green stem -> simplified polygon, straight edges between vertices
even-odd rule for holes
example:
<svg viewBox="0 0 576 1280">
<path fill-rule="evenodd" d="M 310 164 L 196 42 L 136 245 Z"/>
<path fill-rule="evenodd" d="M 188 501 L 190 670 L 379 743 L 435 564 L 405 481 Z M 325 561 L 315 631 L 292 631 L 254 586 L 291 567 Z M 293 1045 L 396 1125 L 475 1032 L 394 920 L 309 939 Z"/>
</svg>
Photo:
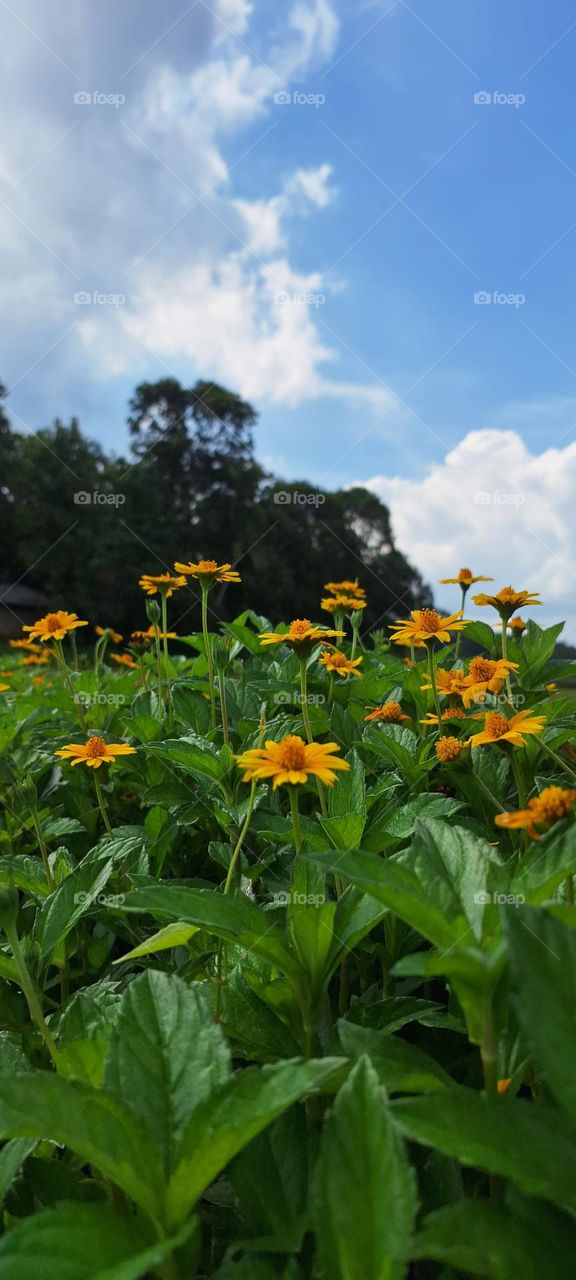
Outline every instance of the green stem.
<svg viewBox="0 0 576 1280">
<path fill-rule="evenodd" d="M 31 809 L 32 818 L 40 849 L 45 873 L 48 885 L 49 891 L 52 892 L 54 888 L 54 883 L 50 866 L 47 847 L 44 839 L 36 808 Z"/>
<path fill-rule="evenodd" d="M 521 768 L 515 748 L 512 748 L 512 768 L 517 789 L 520 809 L 524 809 L 527 803 L 527 799 L 525 786 Z"/>
<path fill-rule="evenodd" d="M 292 825 L 296 855 L 299 855 L 302 842 L 297 790 L 297 785 L 289 784 L 289 795 Z"/>
<path fill-rule="evenodd" d="M 95 769 L 94 772 L 94 781 L 99 808 L 108 834 L 112 835 L 112 830 L 104 803 L 100 782 Z"/>
<path fill-rule="evenodd" d="M 352 627 L 353 635 L 350 659 L 354 659 L 358 641 L 358 627 Z"/>
<path fill-rule="evenodd" d="M 207 665 L 210 696 L 211 718 L 211 724 L 212 728 L 216 728 L 216 715 L 215 700 L 214 679 L 211 643 L 208 628 L 208 595 L 209 587 L 202 583 L 202 627 Z"/>
<path fill-rule="evenodd" d="M 442 733 L 442 720 L 440 704 L 437 688 L 435 674 L 434 658 L 432 648 L 432 641 L 427 644 L 428 667 L 433 694 L 434 703 L 438 720 L 439 731 Z"/>
<path fill-rule="evenodd" d="M 574 878 L 572 872 L 566 877 L 565 881 L 566 901 L 571 904 L 574 904 Z"/>
<path fill-rule="evenodd" d="M 229 893 L 237 862 L 245 839 L 250 826 L 254 808 L 257 785 L 257 779 L 252 781 L 246 815 L 235 847 L 233 852 L 228 871 L 224 888 L 225 896 Z"/>
<path fill-rule="evenodd" d="M 76 694 L 70 676 L 63 650 L 62 642 L 59 640 L 55 640 L 55 650 L 62 675 L 73 702 L 77 709 L 79 721 L 84 730 L 86 727 L 85 719 L 81 704 L 76 702 Z"/>
<path fill-rule="evenodd" d="M 229 745 L 229 728 L 227 707 L 225 685 L 225 679 L 223 669 L 218 672 L 218 682 L 221 713 L 223 736 L 224 744 Z"/>
<path fill-rule="evenodd" d="M 558 754 L 544 742 L 541 739 L 540 744 L 543 750 L 576 782 L 576 774 L 559 754 Z"/>
<path fill-rule="evenodd" d="M 301 695 L 302 713 L 308 744 L 312 744 L 313 738 L 308 707 L 307 678 L 307 663 L 306 658 L 300 658 Z M 327 806 L 323 788 L 319 779 L 316 779 L 318 793 L 321 811 L 323 817 L 327 817 Z"/>
<path fill-rule="evenodd" d="M 29 971 L 26 962 L 15 924 L 5 924 L 6 933 L 18 971 L 20 984 L 26 999 L 31 1018 L 44 1042 L 52 1060 L 56 1066 L 58 1056 L 56 1046 L 50 1031 L 45 1021 L 37 992 Z"/>
<path fill-rule="evenodd" d="M 172 704 L 171 689 L 169 669 L 169 658 L 167 632 L 168 628 L 167 605 L 167 596 L 165 592 L 161 592 L 161 615 L 163 642 L 163 652 L 165 677 L 166 699 L 168 726 L 170 727 L 172 723 Z"/>
<path fill-rule="evenodd" d="M 475 781 L 480 788 L 486 795 L 496 809 L 502 813 L 507 812 L 505 808 L 496 798 L 477 773 L 475 775 Z"/>
<path fill-rule="evenodd" d="M 330 709 L 332 705 L 334 700 L 335 686 L 335 677 L 331 671 L 329 674 L 329 680 L 328 709 Z"/>
<path fill-rule="evenodd" d="M 501 615 L 501 641 L 502 659 L 506 661 L 508 660 L 507 640 L 507 619 Z M 508 698 L 512 703 L 512 690 L 509 672 L 506 673 L 506 686 Z"/>
<path fill-rule="evenodd" d="M 462 616 L 464 616 L 465 602 L 468 589 L 468 586 L 461 584 L 461 608 Z M 455 659 L 458 659 L 462 635 L 462 631 L 458 631 L 455 649 Z"/>
</svg>

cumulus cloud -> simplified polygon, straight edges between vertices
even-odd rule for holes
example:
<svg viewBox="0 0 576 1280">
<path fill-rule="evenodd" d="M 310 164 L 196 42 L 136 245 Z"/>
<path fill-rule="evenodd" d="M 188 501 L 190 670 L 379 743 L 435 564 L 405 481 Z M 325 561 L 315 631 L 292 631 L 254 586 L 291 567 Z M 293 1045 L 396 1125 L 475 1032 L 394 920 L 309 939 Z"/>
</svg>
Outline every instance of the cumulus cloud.
<svg viewBox="0 0 576 1280">
<path fill-rule="evenodd" d="M 576 617 L 572 603 L 576 573 L 576 522 L 574 514 L 574 494 L 576 490 L 576 443 L 551 447 L 539 454 L 532 454 L 517 431 L 488 429 L 472 431 L 421 479 L 374 476 L 362 482 L 390 506 L 397 542 L 430 582 L 455 574 L 462 565 L 494 577 L 496 588 L 508 584 L 540 591 L 546 607 L 533 610 L 538 621 L 551 621 L 562 617 L 569 618 L 568 642 L 576 643 Z M 435 587 L 436 597 L 444 607 L 455 606 L 454 588 Z"/>
</svg>

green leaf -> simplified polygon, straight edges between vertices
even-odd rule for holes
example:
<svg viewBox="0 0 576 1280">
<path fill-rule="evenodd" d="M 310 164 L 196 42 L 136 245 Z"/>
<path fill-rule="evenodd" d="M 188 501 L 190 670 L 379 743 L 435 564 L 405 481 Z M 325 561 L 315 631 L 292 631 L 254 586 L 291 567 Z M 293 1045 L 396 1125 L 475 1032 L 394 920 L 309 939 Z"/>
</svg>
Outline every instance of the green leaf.
<svg viewBox="0 0 576 1280">
<path fill-rule="evenodd" d="M 339 778 L 338 785 L 331 789 L 329 797 L 329 812 L 331 818 L 344 817 L 351 814 L 366 816 L 366 792 L 364 767 L 356 749 L 352 749 L 345 757 L 350 766 L 349 771 Z"/>
<path fill-rule="evenodd" d="M 199 931 L 197 927 L 181 921 L 175 921 L 165 926 L 127 953 L 112 962 L 116 965 L 121 964 L 126 961 L 156 953 L 165 950 L 185 945 L 193 935 Z"/>
<path fill-rule="evenodd" d="M 99 859 L 92 862 L 85 862 L 68 875 L 42 905 L 36 919 L 34 936 L 44 958 L 48 958 L 56 946 L 74 927 L 78 921 L 90 908 L 105 886 L 113 870 L 113 861 L 100 855 Z"/>
<path fill-rule="evenodd" d="M 391 1117 L 384 1091 L 372 1066 L 364 1057 L 359 1061 L 342 1087 L 324 1125 L 314 1193 L 313 1209 L 322 1275 L 331 1280 L 399 1280 L 407 1274 L 406 1256 L 417 1207 L 415 1177 L 410 1167 L 401 1138 Z"/>
<path fill-rule="evenodd" d="M 298 1055 L 300 1048 L 285 1024 L 259 996 L 257 987 L 253 990 L 245 980 L 239 969 L 235 969 L 221 988 L 220 1024 L 225 1034 L 233 1043 L 234 1057 L 238 1054 L 255 1061 L 273 1061 L 280 1058 L 290 1058 Z M 215 989 L 213 984 L 207 984 L 211 1008 L 215 1008 Z"/>
<path fill-rule="evenodd" d="M 7 1141 L 0 1151 L 0 1205 L 4 1200 L 6 1194 L 25 1161 L 38 1144 L 36 1139 L 23 1138 Z"/>
<path fill-rule="evenodd" d="M 511 970 L 515 1004 L 525 1038 L 545 1079 L 558 1101 L 576 1123 L 576 1079 L 574 1071 L 576 1056 L 576 932 L 567 928 L 542 909 L 521 908 L 506 912 L 506 927 L 509 939 Z"/>
<path fill-rule="evenodd" d="M 153 1218 L 157 1218 L 161 1208 L 161 1204 L 156 1152 L 137 1121 L 118 1100 L 78 1082 L 61 1079 L 57 1076 L 42 1072 L 31 1075 L 0 1077 L 0 1138 L 24 1137 L 46 1138 L 68 1147 L 85 1161 L 94 1165 L 132 1198 Z"/>
<path fill-rule="evenodd" d="M 520 861 L 515 866 L 509 889 L 510 893 L 518 896 L 523 895 L 530 904 L 537 905 L 549 898 L 570 873 L 576 869 L 576 826 L 563 824 L 565 829 L 560 831 L 553 829 L 547 833 L 536 843 L 531 843 Z"/>
<path fill-rule="evenodd" d="M 419 818 L 447 818 L 459 811 L 463 807 L 460 801 L 438 794 L 422 793 L 398 808 L 391 814 L 383 818 L 380 824 L 383 830 L 397 839 L 404 839 L 413 832 Z"/>
<path fill-rule="evenodd" d="M 167 1207 L 169 1223 L 176 1227 L 183 1221 L 202 1193 L 240 1150 L 278 1116 L 307 1093 L 328 1081 L 331 1075 L 341 1069 L 341 1059 L 327 1058 L 321 1061 L 290 1061 L 260 1068 L 249 1068 L 233 1078 L 194 1112 L 182 1137 L 178 1162 L 168 1188 Z"/>
<path fill-rule="evenodd" d="M 525 1202 L 523 1214 L 515 1213 L 506 1206 L 476 1198 L 442 1208 L 425 1219 L 410 1251 L 411 1259 L 432 1259 L 449 1267 L 483 1277 L 489 1276 L 497 1280 L 541 1280 L 547 1274 L 556 1280 L 572 1280 L 576 1247 L 576 1227 L 570 1219 L 545 1205 L 531 1200 Z"/>
<path fill-rule="evenodd" d="M 55 1209 L 29 1216 L 0 1238 L 0 1280 L 18 1276 L 18 1280 L 52 1280 L 56 1274 L 60 1280 L 134 1280 L 151 1274 L 183 1238 L 155 1241 L 152 1231 L 143 1224 L 121 1216 L 111 1208 L 102 1204 L 64 1203 Z"/>
<path fill-rule="evenodd" d="M 148 969 L 129 985 L 123 996 L 106 1066 L 105 1086 L 108 1091 L 117 1095 L 136 1116 L 157 1152 L 156 1161 L 161 1165 L 166 1181 L 175 1165 L 177 1148 L 190 1114 L 209 1094 L 226 1080 L 230 1072 L 229 1052 L 221 1030 L 204 1001 L 177 976 Z"/>
<path fill-rule="evenodd" d="M 576 1129 L 572 1129 L 564 1116 L 550 1107 L 505 1097 L 487 1098 L 464 1088 L 454 1088 L 443 1093 L 429 1095 L 424 1098 L 401 1099 L 392 1104 L 394 1116 L 407 1137 L 458 1158 L 461 1162 L 510 1179 L 527 1193 L 552 1201 L 576 1212 Z"/>
<path fill-rule="evenodd" d="M 223 775 L 223 767 L 213 747 L 204 739 L 189 734 L 179 739 L 170 739 L 163 742 L 147 744 L 147 751 L 183 768 L 192 773 L 207 777 L 214 781 L 218 781 Z"/>
<path fill-rule="evenodd" d="M 357 847 L 360 843 L 366 822 L 366 817 L 356 813 L 350 813 L 339 817 L 325 818 L 320 818 L 319 822 L 330 842 L 335 848 L 344 850 Z"/>
<path fill-rule="evenodd" d="M 338 1034 L 344 1051 L 349 1058 L 357 1058 L 365 1055 L 369 1057 L 378 1075 L 380 1081 L 391 1092 L 433 1092 L 451 1087 L 453 1082 L 443 1068 L 421 1049 L 384 1031 L 379 1031 L 342 1020 L 338 1023 Z"/>
<path fill-rule="evenodd" d="M 465 631 L 465 635 L 466 639 L 486 650 L 491 655 L 496 645 L 498 637 L 489 625 L 480 621 L 474 621 L 467 624 Z"/>
<path fill-rule="evenodd" d="M 242 1217 L 247 1220 L 249 1228 L 254 1234 L 285 1234 L 304 1214 L 307 1208 L 308 1180 L 308 1156 L 305 1113 L 301 1107 L 284 1114 L 244 1148 L 231 1164 L 228 1175 L 241 1205 Z"/>
<path fill-rule="evenodd" d="M 337 908 L 336 901 L 327 901 L 324 891 L 324 877 L 318 868 L 298 857 L 294 863 L 293 873 L 288 901 L 287 919 L 294 950 L 303 969 L 308 976 L 313 995 L 319 995 L 328 955 L 332 946 L 334 920 Z"/>
<path fill-rule="evenodd" d="M 102 1086 L 104 1075 L 104 1064 L 113 1028 L 118 1014 L 119 996 L 107 986 L 94 986 L 78 990 L 66 1007 L 58 1024 L 58 1057 L 57 1066 L 58 1074 L 66 1078 L 77 1078 L 97 1088 Z"/>
</svg>

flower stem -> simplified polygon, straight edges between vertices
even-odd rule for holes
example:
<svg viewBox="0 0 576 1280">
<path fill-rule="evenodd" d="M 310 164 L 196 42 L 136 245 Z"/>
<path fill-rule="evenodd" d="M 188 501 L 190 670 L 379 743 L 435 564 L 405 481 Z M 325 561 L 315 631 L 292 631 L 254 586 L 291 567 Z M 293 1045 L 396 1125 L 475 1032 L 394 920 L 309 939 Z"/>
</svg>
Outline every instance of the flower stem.
<svg viewBox="0 0 576 1280">
<path fill-rule="evenodd" d="M 54 888 L 54 883 L 49 862 L 48 850 L 44 839 L 36 808 L 32 806 L 31 814 L 41 854 L 49 891 L 52 892 Z"/>
<path fill-rule="evenodd" d="M 289 795 L 292 824 L 296 856 L 300 853 L 302 839 L 298 801 L 297 789 L 297 785 L 289 784 Z"/>
<path fill-rule="evenodd" d="M 501 615 L 501 641 L 502 659 L 506 661 L 508 660 L 507 640 L 507 619 Z M 509 671 L 506 674 L 506 686 L 508 698 L 512 703 L 512 690 Z"/>
<path fill-rule="evenodd" d="M 94 781 L 99 808 L 108 834 L 113 835 L 112 830 L 106 809 L 104 803 L 100 782 L 95 769 L 94 772 Z"/>
<path fill-rule="evenodd" d="M 62 675 L 73 702 L 77 709 L 79 721 L 83 729 L 85 729 L 85 719 L 81 703 L 76 701 L 76 696 L 64 654 L 62 643 L 60 640 L 54 640 L 55 650 Z"/>
<path fill-rule="evenodd" d="M 257 780 L 252 781 L 247 810 L 230 862 L 224 887 L 224 896 L 229 894 L 243 844 L 249 829 L 254 808 Z M 225 943 L 221 939 L 218 944 L 216 959 L 216 983 L 215 1022 L 219 1023 L 221 1019 L 221 1010 L 222 988 L 225 978 L 224 970 L 225 956 Z"/>
<path fill-rule="evenodd" d="M 440 703 L 437 689 L 435 673 L 434 658 L 432 648 L 432 644 L 428 642 L 427 646 L 428 666 L 434 701 L 440 734 L 442 733 L 442 723 Z"/>
<path fill-rule="evenodd" d="M 300 658 L 301 695 L 302 713 L 308 744 L 312 743 L 313 737 L 309 715 L 308 704 L 307 681 L 307 663 L 306 658 Z M 327 808 L 326 801 L 322 784 L 318 778 L 316 780 L 321 812 L 323 817 L 327 817 Z"/>
<path fill-rule="evenodd" d="M 512 768 L 518 793 L 519 802 L 519 806 L 522 810 L 526 807 L 527 801 L 526 792 L 522 772 L 516 751 L 512 747 Z"/>
<path fill-rule="evenodd" d="M 462 617 L 464 617 L 465 602 L 468 589 L 467 585 L 461 583 L 461 607 Z M 458 631 L 457 635 L 454 658 L 458 659 L 462 635 L 462 631 Z"/>
<path fill-rule="evenodd" d="M 557 753 L 544 742 L 540 739 L 540 744 L 544 751 L 576 782 L 576 774 L 558 753 Z"/>
<path fill-rule="evenodd" d="M 171 688 L 169 670 L 169 658 L 167 633 L 168 629 L 167 608 L 167 595 L 164 590 L 161 594 L 161 615 L 163 642 L 163 650 L 167 713 L 169 726 L 171 725 L 172 719 L 172 705 Z"/>
<path fill-rule="evenodd" d="M 215 700 L 214 679 L 211 643 L 208 628 L 208 594 L 209 588 L 203 581 L 202 586 L 202 627 L 207 665 L 210 696 L 211 718 L 211 724 L 212 728 L 216 728 L 216 715 Z"/>
<path fill-rule="evenodd" d="M 54 1064 L 56 1064 L 58 1055 L 54 1040 L 44 1018 L 39 998 L 25 959 L 15 924 L 6 923 L 4 927 L 18 971 L 20 984 L 27 1003 L 31 1018 L 43 1040 Z"/>
</svg>

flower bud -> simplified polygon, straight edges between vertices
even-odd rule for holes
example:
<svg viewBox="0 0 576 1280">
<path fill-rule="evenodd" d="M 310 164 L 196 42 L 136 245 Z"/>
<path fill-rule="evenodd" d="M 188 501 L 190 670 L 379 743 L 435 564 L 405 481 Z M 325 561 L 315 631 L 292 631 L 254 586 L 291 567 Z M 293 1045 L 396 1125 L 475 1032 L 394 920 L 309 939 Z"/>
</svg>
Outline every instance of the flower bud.
<svg viewBox="0 0 576 1280">
<path fill-rule="evenodd" d="M 160 625 L 161 613 L 160 607 L 155 599 L 148 599 L 146 602 L 146 610 L 147 616 L 151 624 L 156 627 Z"/>
</svg>

